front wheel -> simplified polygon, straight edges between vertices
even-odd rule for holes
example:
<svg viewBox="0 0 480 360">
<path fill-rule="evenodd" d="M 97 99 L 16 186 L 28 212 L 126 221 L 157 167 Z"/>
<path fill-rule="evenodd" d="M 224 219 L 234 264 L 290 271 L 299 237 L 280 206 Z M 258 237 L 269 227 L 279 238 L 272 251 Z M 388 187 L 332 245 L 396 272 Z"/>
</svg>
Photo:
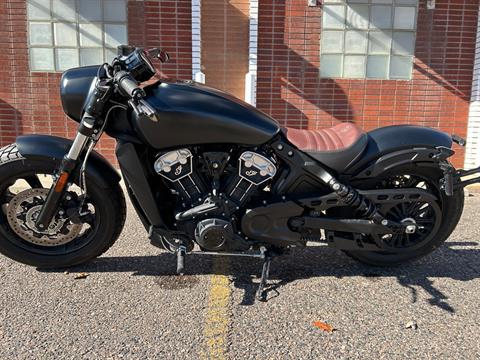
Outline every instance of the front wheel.
<svg viewBox="0 0 480 360">
<path fill-rule="evenodd" d="M 393 207 L 383 216 L 395 221 L 407 221 L 415 223 L 418 230 L 413 235 L 403 234 L 395 235 L 390 238 L 384 239 L 392 250 L 388 251 L 344 251 L 347 255 L 363 263 L 376 266 L 394 266 L 420 258 L 430 253 L 443 244 L 451 234 L 459 221 L 463 211 L 464 203 L 464 194 L 463 189 L 455 192 L 452 197 L 446 196 L 443 190 L 438 187 L 443 174 L 440 169 L 412 164 L 398 167 L 369 183 L 364 182 L 359 188 L 366 190 L 370 189 L 415 188 L 421 188 L 430 192 L 437 197 L 436 204 L 408 203 Z M 361 235 L 372 242 L 371 235 Z"/>
<path fill-rule="evenodd" d="M 53 180 L 53 175 L 59 163 L 50 159 L 26 159 L 21 156 L 15 144 L 0 149 L 0 252 L 10 258 L 19 262 L 41 268 L 56 268 L 73 266 L 86 262 L 104 253 L 117 239 L 124 225 L 126 210 L 125 199 L 118 183 L 111 184 L 109 189 L 102 188 L 95 178 L 86 175 L 87 195 L 83 196 L 74 178 L 47 230 L 39 231 L 35 226 L 35 221 L 45 200 Z"/>
</svg>

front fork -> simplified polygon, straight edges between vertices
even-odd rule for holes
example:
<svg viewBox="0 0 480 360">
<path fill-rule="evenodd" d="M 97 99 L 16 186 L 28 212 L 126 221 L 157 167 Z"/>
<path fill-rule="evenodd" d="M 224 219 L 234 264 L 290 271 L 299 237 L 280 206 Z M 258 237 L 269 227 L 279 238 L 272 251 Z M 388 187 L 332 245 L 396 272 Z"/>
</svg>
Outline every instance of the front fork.
<svg viewBox="0 0 480 360">
<path fill-rule="evenodd" d="M 48 228 L 67 190 L 69 181 L 79 162 L 79 158 L 88 143 L 93 140 L 92 137 L 95 131 L 94 129 L 95 119 L 86 113 L 83 118 L 78 130 L 77 134 L 68 153 L 64 157 L 58 170 L 57 175 L 50 189 L 45 202 L 36 221 L 36 226 L 39 230 L 43 231 Z"/>
</svg>

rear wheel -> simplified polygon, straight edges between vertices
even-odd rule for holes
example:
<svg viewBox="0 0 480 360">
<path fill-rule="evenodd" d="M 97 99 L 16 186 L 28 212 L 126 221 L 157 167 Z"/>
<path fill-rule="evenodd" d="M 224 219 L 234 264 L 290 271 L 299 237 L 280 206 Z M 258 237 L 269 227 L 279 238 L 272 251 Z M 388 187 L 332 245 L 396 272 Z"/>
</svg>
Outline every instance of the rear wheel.
<svg viewBox="0 0 480 360">
<path fill-rule="evenodd" d="M 368 184 L 364 184 L 358 188 L 364 189 L 421 188 L 430 192 L 437 197 L 437 201 L 431 203 L 413 202 L 399 204 L 385 210 L 383 214 L 386 218 L 400 222 L 415 224 L 416 230 L 414 234 L 402 234 L 385 236 L 381 239 L 388 245 L 391 251 L 344 251 L 350 257 L 367 264 L 377 266 L 388 266 L 397 265 L 423 257 L 442 245 L 454 230 L 463 212 L 464 200 L 464 190 L 456 191 L 453 196 L 449 197 L 439 188 L 439 182 L 443 175 L 438 168 L 417 166 L 413 164 L 397 168 L 385 174 L 380 178 Z M 374 242 L 372 235 L 362 235 L 366 242 Z"/>
<path fill-rule="evenodd" d="M 12 144 L 0 150 L 0 252 L 16 261 L 42 268 L 67 267 L 83 263 L 100 255 L 112 245 L 118 237 L 123 227 L 126 212 L 125 199 L 118 183 L 113 184 L 107 189 L 101 187 L 93 177 L 86 176 L 87 195 L 83 196 L 78 186 L 73 182 L 66 193 L 58 210 L 46 231 L 39 231 L 35 226 L 35 221 L 45 200 L 53 180 L 53 175 L 59 163 L 48 159 L 25 159 L 19 153 L 16 145 Z"/>
</svg>

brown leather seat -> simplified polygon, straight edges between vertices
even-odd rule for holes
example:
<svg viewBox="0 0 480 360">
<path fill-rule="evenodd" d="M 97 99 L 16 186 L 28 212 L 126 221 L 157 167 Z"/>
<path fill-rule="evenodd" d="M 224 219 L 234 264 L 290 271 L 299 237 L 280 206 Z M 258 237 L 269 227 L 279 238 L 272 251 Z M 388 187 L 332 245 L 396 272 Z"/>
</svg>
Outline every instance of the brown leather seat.
<svg viewBox="0 0 480 360">
<path fill-rule="evenodd" d="M 352 123 L 341 123 L 329 128 L 314 130 L 304 130 L 289 128 L 284 128 L 283 130 L 288 140 L 299 149 L 307 153 L 314 158 L 333 169 L 339 171 L 344 170 L 362 154 L 366 147 L 368 142 L 368 137 L 364 131 Z"/>
</svg>

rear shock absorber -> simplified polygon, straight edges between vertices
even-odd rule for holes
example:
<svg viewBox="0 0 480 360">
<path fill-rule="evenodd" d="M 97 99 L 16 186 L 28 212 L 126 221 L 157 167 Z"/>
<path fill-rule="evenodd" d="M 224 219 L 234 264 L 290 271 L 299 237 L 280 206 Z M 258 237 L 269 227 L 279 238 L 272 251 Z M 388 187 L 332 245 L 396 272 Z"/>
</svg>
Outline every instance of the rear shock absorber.
<svg viewBox="0 0 480 360">
<path fill-rule="evenodd" d="M 376 224 L 380 224 L 385 226 L 389 225 L 389 221 L 382 216 L 379 212 L 377 206 L 372 202 L 361 194 L 355 189 L 350 186 L 340 183 L 336 179 L 332 177 L 328 183 L 331 188 L 342 201 L 353 209 L 359 212 L 362 216 L 371 220 Z"/>
</svg>

